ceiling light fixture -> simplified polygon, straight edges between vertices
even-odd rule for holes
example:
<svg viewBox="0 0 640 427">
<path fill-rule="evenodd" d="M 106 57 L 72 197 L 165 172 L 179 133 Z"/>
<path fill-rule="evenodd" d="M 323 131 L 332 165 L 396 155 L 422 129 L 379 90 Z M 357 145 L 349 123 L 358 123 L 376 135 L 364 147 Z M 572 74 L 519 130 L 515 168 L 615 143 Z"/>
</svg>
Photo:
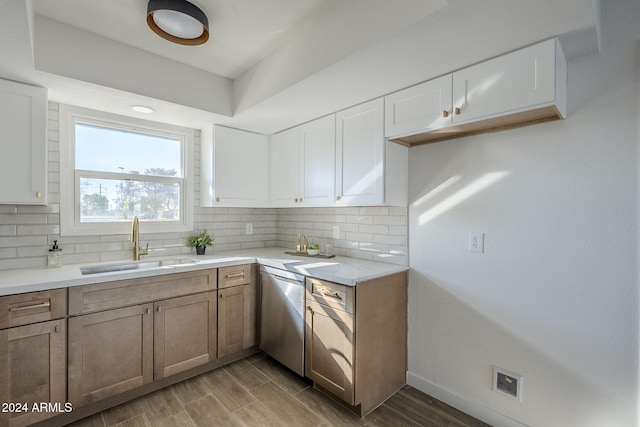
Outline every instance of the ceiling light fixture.
<svg viewBox="0 0 640 427">
<path fill-rule="evenodd" d="M 202 10 L 193 4 L 185 0 L 149 0 L 147 8 L 147 23 L 152 30 L 161 37 L 175 43 L 185 45 L 199 45 L 204 43 L 209 39 L 208 19 Z"/>
<path fill-rule="evenodd" d="M 136 112 L 146 114 L 150 114 L 154 112 L 155 111 L 153 108 L 141 105 L 132 105 L 131 104 L 130 109 Z"/>
</svg>

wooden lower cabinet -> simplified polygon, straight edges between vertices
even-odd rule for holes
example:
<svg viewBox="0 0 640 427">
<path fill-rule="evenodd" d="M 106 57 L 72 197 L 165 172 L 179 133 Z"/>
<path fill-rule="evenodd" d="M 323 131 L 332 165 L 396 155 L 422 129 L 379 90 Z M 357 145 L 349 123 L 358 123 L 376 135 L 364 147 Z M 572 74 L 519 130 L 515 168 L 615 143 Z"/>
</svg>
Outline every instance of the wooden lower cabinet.
<svg viewBox="0 0 640 427">
<path fill-rule="evenodd" d="M 68 318 L 68 340 L 69 344 L 68 365 L 68 397 L 73 406 L 78 406 L 89 403 L 153 382 L 153 304 L 150 303 Z"/>
<path fill-rule="evenodd" d="M 207 363 L 216 358 L 216 292 L 212 291 L 145 304 L 69 318 L 69 400 L 75 405 L 82 405 L 124 392 Z"/>
<path fill-rule="evenodd" d="M 354 394 L 354 371 L 353 367 L 355 346 L 354 345 L 354 332 L 355 316 L 311 301 L 307 301 L 307 323 L 305 339 L 306 353 L 305 351 L 306 376 L 312 379 L 315 383 L 350 405 L 355 405 Z"/>
<path fill-rule="evenodd" d="M 154 303 L 154 379 L 158 380 L 209 362 L 216 359 L 216 299 L 215 292 L 208 292 Z"/>
<path fill-rule="evenodd" d="M 403 272 L 392 275 L 357 283 L 355 288 L 308 277 L 306 282 L 305 374 L 315 385 L 332 394 L 350 406 L 360 416 L 367 415 L 406 383 L 407 352 L 407 273 Z"/>
<path fill-rule="evenodd" d="M 64 411 L 66 399 L 66 335 L 65 320 L 63 319 L 0 330 L 0 404 L 27 404 L 18 408 L 4 408 L 0 413 L 0 426 L 25 426 L 56 415 L 58 411 Z M 34 409 L 33 404 L 50 403 L 54 405 L 41 412 Z"/>
<path fill-rule="evenodd" d="M 257 344 L 257 283 L 254 281 L 250 284 L 219 289 L 218 294 L 218 350 L 217 354 L 219 358 L 229 355 Z"/>
</svg>

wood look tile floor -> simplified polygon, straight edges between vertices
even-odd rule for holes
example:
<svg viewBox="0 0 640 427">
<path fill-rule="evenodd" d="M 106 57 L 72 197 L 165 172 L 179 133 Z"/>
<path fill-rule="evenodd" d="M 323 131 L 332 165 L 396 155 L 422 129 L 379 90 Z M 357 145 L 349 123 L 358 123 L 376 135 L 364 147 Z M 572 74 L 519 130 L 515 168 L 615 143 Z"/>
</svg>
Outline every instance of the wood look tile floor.
<svg viewBox="0 0 640 427">
<path fill-rule="evenodd" d="M 270 358 L 259 354 L 226 366 L 115 407 L 71 424 L 72 427 L 157 427 L 272 426 L 320 427 L 339 426 L 423 426 L 478 427 L 486 424 L 447 405 L 409 386 L 404 387 L 369 415 L 363 418 L 358 417 Z"/>
</svg>

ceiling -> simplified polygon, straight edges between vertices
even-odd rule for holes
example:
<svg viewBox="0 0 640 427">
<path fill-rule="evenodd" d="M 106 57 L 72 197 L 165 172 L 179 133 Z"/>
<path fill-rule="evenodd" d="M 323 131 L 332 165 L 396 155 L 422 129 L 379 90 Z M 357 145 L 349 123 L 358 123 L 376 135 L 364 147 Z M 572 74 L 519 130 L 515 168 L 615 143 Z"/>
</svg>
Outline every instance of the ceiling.
<svg viewBox="0 0 640 427">
<path fill-rule="evenodd" d="M 272 0 L 266 1 L 244 0 L 214 0 L 190 1 L 205 12 L 209 20 L 211 39 L 206 45 L 187 47 L 173 44 L 159 37 L 149 30 L 145 22 L 147 0 L 33 0 L 34 13 L 135 47 L 225 77 L 234 79 L 267 56 L 290 37 L 294 28 L 301 25 L 324 7 L 328 7 L 330 2 L 325 0 Z"/>
<path fill-rule="evenodd" d="M 146 25 L 146 0 L 12 0 L 0 2 L 0 77 L 48 87 L 52 101 L 197 128 L 217 123 L 269 134 L 521 47 L 558 35 L 569 57 L 597 51 L 601 42 L 602 9 L 599 0 L 531 0 L 516 2 L 509 0 L 394 0 L 191 0 L 209 17 L 211 38 L 202 46 L 178 46 L 156 36 Z M 129 110 L 131 104 L 150 105 L 157 112 L 144 117 Z"/>
</svg>

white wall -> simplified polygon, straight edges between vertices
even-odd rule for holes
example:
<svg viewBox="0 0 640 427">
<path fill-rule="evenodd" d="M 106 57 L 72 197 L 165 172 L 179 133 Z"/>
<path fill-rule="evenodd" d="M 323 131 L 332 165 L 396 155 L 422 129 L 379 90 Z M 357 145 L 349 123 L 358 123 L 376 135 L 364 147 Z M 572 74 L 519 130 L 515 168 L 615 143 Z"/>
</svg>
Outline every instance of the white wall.
<svg viewBox="0 0 640 427">
<path fill-rule="evenodd" d="M 608 46 L 602 53 L 569 61 L 568 92 L 569 115 L 567 119 L 503 132 L 475 136 L 411 148 L 410 159 L 410 213 L 409 383 L 495 425 L 576 426 L 638 426 L 638 169 L 640 84 L 639 49 L 638 45 Z M 524 375 L 522 402 L 491 391 L 492 364 Z M 468 231 L 485 232 L 485 253 L 468 252 Z"/>
</svg>

